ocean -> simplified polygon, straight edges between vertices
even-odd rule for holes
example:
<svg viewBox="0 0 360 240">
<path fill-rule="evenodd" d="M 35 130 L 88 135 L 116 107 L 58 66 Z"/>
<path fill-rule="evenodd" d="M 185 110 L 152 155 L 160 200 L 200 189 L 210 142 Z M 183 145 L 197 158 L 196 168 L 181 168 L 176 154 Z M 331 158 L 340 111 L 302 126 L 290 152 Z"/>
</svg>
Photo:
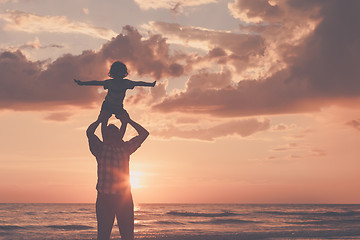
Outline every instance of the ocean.
<svg viewBox="0 0 360 240">
<path fill-rule="evenodd" d="M 170 240 L 219 240 L 274 239 L 360 239 L 360 205 L 315 205 L 311 204 L 305 205 L 291 204 L 287 205 L 263 204 L 137 204 L 135 208 L 135 239 Z M 37 204 L 5 203 L 0 205 L 0 240 L 39 240 L 43 239 L 64 240 L 71 240 L 96 239 L 96 227 L 95 204 Z M 115 222 L 112 233 L 112 239 L 121 239 Z"/>
</svg>

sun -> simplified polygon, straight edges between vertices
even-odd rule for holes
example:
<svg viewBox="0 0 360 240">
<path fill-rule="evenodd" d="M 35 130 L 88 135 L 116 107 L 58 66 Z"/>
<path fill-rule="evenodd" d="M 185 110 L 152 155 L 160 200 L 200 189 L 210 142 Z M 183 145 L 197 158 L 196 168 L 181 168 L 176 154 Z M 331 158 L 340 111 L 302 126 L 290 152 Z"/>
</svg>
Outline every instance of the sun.
<svg viewBox="0 0 360 240">
<path fill-rule="evenodd" d="M 130 182 L 131 186 L 133 189 L 136 188 L 140 188 L 142 187 L 141 182 L 141 177 L 143 174 L 142 172 L 132 171 L 130 171 Z"/>
</svg>

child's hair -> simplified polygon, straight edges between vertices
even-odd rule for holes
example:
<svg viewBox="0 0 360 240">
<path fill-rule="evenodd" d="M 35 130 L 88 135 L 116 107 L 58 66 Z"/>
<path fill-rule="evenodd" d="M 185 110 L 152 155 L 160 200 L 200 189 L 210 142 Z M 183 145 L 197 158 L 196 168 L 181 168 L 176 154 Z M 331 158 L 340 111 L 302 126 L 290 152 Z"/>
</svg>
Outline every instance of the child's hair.
<svg viewBox="0 0 360 240">
<path fill-rule="evenodd" d="M 125 64 L 119 61 L 115 61 L 111 66 L 110 70 L 108 74 L 108 76 L 113 78 L 118 77 L 124 78 L 125 77 L 128 75 L 127 68 Z"/>
</svg>

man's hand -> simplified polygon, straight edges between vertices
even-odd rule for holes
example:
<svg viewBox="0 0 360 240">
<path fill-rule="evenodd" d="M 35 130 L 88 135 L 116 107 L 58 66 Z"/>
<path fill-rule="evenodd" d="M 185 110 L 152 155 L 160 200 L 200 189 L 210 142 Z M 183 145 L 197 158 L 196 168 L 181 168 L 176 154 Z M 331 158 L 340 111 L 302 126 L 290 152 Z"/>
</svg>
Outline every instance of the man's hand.
<svg viewBox="0 0 360 240">
<path fill-rule="evenodd" d="M 98 121 L 103 122 L 107 122 L 108 120 L 112 115 L 112 114 L 106 111 L 101 111 L 98 117 Z"/>
<path fill-rule="evenodd" d="M 79 80 L 75 79 L 74 78 L 74 82 L 81 86 L 82 84 L 83 86 L 83 82 Z"/>
</svg>

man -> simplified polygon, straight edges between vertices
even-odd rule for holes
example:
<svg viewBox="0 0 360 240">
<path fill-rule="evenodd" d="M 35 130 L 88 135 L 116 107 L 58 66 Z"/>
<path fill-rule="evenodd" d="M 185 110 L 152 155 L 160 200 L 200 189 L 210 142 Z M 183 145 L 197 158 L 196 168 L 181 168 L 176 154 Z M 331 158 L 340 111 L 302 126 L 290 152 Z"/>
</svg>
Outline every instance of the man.
<svg viewBox="0 0 360 240">
<path fill-rule="evenodd" d="M 96 188 L 98 192 L 96 204 L 96 211 L 98 227 L 98 240 L 106 240 L 110 239 L 111 232 L 113 225 L 115 216 L 116 216 L 121 238 L 125 240 L 134 240 L 134 216 L 133 203 L 129 178 L 129 156 L 138 149 L 148 136 L 149 132 L 140 125 L 131 119 L 126 111 L 118 117 L 122 123 L 120 130 L 113 124 L 107 125 L 108 120 L 112 115 L 103 110 L 96 121 L 89 126 L 86 133 L 89 141 L 90 152 L 95 156 L 98 164 L 98 179 Z M 137 131 L 138 135 L 130 140 L 125 142 L 122 140 L 127 124 L 129 124 Z M 102 128 L 103 142 L 95 135 L 95 131 L 101 122 Z"/>
</svg>

